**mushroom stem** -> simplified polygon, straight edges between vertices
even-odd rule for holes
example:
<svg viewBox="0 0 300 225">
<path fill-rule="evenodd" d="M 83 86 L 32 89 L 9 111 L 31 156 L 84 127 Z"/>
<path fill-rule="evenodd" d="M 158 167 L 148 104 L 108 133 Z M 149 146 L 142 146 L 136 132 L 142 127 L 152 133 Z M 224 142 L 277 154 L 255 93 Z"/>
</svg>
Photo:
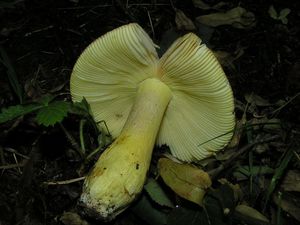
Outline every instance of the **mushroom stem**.
<svg viewBox="0 0 300 225">
<path fill-rule="evenodd" d="M 133 106 L 121 133 L 106 151 L 102 154 L 85 181 L 82 194 L 80 200 L 80 204 L 84 206 L 84 212 L 105 220 L 110 220 L 127 208 L 142 190 L 150 164 L 153 149 L 158 131 L 165 111 L 171 98 L 171 90 L 162 82 L 155 78 L 149 78 L 140 83 Z"/>
</svg>

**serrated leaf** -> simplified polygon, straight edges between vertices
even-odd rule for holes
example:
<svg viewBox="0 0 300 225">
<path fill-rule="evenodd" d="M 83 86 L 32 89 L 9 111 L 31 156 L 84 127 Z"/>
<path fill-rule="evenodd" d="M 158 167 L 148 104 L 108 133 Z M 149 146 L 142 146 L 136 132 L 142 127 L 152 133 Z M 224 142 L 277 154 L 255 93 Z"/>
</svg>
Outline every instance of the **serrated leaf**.
<svg viewBox="0 0 300 225">
<path fill-rule="evenodd" d="M 69 109 L 70 105 L 68 102 L 58 101 L 53 101 L 55 102 L 51 102 L 49 105 L 45 106 L 39 110 L 36 117 L 38 124 L 46 126 L 50 126 L 60 122 L 66 117 Z"/>
<path fill-rule="evenodd" d="M 173 204 L 156 180 L 150 178 L 146 185 L 144 187 L 146 191 L 149 195 L 152 200 L 161 206 L 166 206 L 172 208 L 175 206 Z"/>
<path fill-rule="evenodd" d="M 46 95 L 42 97 L 41 97 L 38 102 L 43 105 L 47 106 L 53 99 L 54 101 L 55 96 L 51 95 Z"/>
<path fill-rule="evenodd" d="M 18 117 L 25 115 L 41 108 L 42 106 L 35 104 L 31 104 L 29 105 L 21 105 L 11 106 L 7 108 L 2 109 L 2 111 L 0 114 L 0 123 L 2 123 L 6 122 L 10 120 L 16 119 Z"/>
<path fill-rule="evenodd" d="M 70 112 L 76 114 L 80 115 L 87 116 L 90 114 L 90 107 L 88 103 L 84 97 L 81 102 L 75 102 L 71 105 L 70 110 Z"/>
</svg>

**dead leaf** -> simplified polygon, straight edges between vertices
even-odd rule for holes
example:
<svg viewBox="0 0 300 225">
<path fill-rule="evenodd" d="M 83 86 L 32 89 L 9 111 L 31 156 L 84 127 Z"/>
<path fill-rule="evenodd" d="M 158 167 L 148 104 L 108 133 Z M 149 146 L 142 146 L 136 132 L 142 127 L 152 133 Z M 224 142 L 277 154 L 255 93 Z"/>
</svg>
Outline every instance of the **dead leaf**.
<svg viewBox="0 0 300 225">
<path fill-rule="evenodd" d="M 235 68 L 234 63 L 233 65 L 234 58 L 233 58 L 231 53 L 224 51 L 215 51 L 213 52 L 215 56 L 218 60 L 222 66 L 229 68 L 234 70 Z"/>
<path fill-rule="evenodd" d="M 254 151 L 259 154 L 265 153 L 266 152 L 270 149 L 268 143 L 261 143 L 263 144 L 259 144 L 254 147 Z"/>
<path fill-rule="evenodd" d="M 232 138 L 229 144 L 228 143 L 228 148 L 233 148 L 239 145 L 240 139 L 243 133 L 244 129 L 244 127 L 247 121 L 246 114 L 247 113 L 244 113 L 240 121 L 239 119 L 236 124 L 235 130 Z"/>
<path fill-rule="evenodd" d="M 228 4 L 230 4 L 225 2 L 220 2 L 212 6 L 209 5 L 201 0 L 193 0 L 193 3 L 195 7 L 206 10 L 211 9 L 219 9 L 224 6 Z"/>
<path fill-rule="evenodd" d="M 176 26 L 177 24 L 177 29 L 182 30 L 190 30 L 188 31 L 196 30 L 196 28 L 194 24 L 191 19 L 188 18 L 184 13 L 184 12 L 178 9 L 175 9 L 176 14 L 175 18 Z"/>
<path fill-rule="evenodd" d="M 300 171 L 296 170 L 289 170 L 285 176 L 281 185 L 281 188 L 285 191 L 291 191 L 300 192 Z"/>
<path fill-rule="evenodd" d="M 280 119 L 276 118 L 272 118 L 270 119 L 265 116 L 264 117 L 258 118 L 254 118 L 249 121 L 248 120 L 248 125 L 249 124 L 253 125 L 253 129 L 255 130 L 259 130 L 259 129 L 263 128 L 263 130 L 270 132 L 280 131 L 282 129 L 281 124 L 281 123 Z"/>
<path fill-rule="evenodd" d="M 234 184 L 230 182 L 226 179 L 224 178 L 222 178 L 218 180 L 219 183 L 223 185 L 225 184 L 229 185 L 229 186 L 233 191 L 234 195 L 234 199 L 236 203 L 237 202 L 239 201 L 243 198 L 243 194 L 244 195 L 242 190 L 239 184 Z"/>
<path fill-rule="evenodd" d="M 193 0 L 193 3 L 195 7 L 202 9 L 211 9 L 211 6 L 207 4 L 201 0 Z"/>
<path fill-rule="evenodd" d="M 71 212 L 64 212 L 62 216 L 61 215 L 60 220 L 63 224 L 68 225 L 89 225 L 89 223 L 82 219 L 77 213 Z"/>
<path fill-rule="evenodd" d="M 264 107 L 273 105 L 269 102 L 269 101 L 255 94 L 251 93 L 252 94 L 246 94 L 245 97 L 246 101 L 250 104 L 254 104 L 255 106 L 259 106 Z"/>
<path fill-rule="evenodd" d="M 298 205 L 297 204 L 297 198 L 294 196 L 289 196 L 285 194 L 283 195 L 282 195 L 281 199 L 277 196 L 279 195 L 274 195 L 273 198 L 274 202 L 286 212 L 290 214 L 292 216 L 298 221 L 300 222 L 300 209 Z"/>
<path fill-rule="evenodd" d="M 213 51 L 214 54 L 222 66 L 229 68 L 233 70 L 237 70 L 236 69 L 233 62 L 238 59 L 244 54 L 244 49 L 246 48 L 238 48 L 234 53 L 230 53 L 225 51 Z"/>
<path fill-rule="evenodd" d="M 158 162 L 158 167 L 159 173 L 162 178 L 167 185 L 177 194 L 183 198 L 195 203 L 201 206 L 203 198 L 206 192 L 206 189 L 211 186 L 211 180 L 208 174 L 202 170 L 188 164 L 182 164 L 178 163 L 166 158 L 160 158 Z"/>
<path fill-rule="evenodd" d="M 223 13 L 223 12 L 214 13 L 197 17 L 196 20 L 198 22 L 204 24 L 208 26 L 215 27 L 223 25 L 230 25 L 236 28 L 242 29 L 249 28 L 255 26 L 255 15 L 251 12 L 249 12 L 245 9 L 241 7 L 237 7 L 228 11 Z"/>
<path fill-rule="evenodd" d="M 269 220 L 261 213 L 255 209 L 249 206 L 243 204 L 239 204 L 241 205 L 236 206 L 235 210 L 241 214 L 247 217 L 252 218 L 256 220 L 262 221 L 268 223 L 269 223 Z"/>
<path fill-rule="evenodd" d="M 228 146 L 229 148 L 224 151 L 221 151 L 216 154 L 215 158 L 219 161 L 226 161 L 232 158 L 236 153 L 236 149 L 232 147 L 236 146 L 236 142 L 235 141 L 233 142 L 231 141 L 229 145 L 230 145 L 230 147 Z"/>
</svg>

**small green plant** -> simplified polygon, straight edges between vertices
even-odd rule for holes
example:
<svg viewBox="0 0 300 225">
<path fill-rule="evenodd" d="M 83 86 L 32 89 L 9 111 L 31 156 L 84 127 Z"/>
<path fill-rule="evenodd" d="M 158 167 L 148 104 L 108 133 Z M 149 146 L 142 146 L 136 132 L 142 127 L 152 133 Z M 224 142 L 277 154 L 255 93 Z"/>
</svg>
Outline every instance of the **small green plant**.
<svg viewBox="0 0 300 225">
<path fill-rule="evenodd" d="M 288 22 L 287 16 L 290 14 L 291 10 L 289 8 L 285 8 L 281 10 L 280 10 L 279 14 L 276 10 L 273 5 L 271 5 L 268 10 L 268 12 L 271 18 L 275 20 L 279 20 L 283 23 L 281 24 L 287 24 Z"/>
<path fill-rule="evenodd" d="M 28 104 L 21 104 L 2 109 L 0 116 L 0 124 L 4 123 L 22 116 L 24 116 L 30 113 L 34 113 L 36 116 L 35 118 L 38 124 L 46 126 L 46 127 L 55 125 L 57 123 L 61 122 L 67 115 L 67 114 L 71 109 L 73 107 L 71 103 L 63 101 L 55 100 L 54 96 L 47 95 L 47 96 L 42 97 L 39 101 Z"/>
<path fill-rule="evenodd" d="M 56 97 L 52 95 L 47 95 L 38 100 L 38 101 L 26 104 L 20 104 L 8 107 L 9 108 L 3 108 L 0 113 L 0 124 L 2 124 L 30 114 L 34 116 L 35 120 L 38 125 L 48 127 L 53 126 L 57 124 L 61 127 L 66 136 L 68 140 L 82 158 L 88 161 L 91 157 L 93 155 L 99 151 L 104 147 L 111 142 L 110 134 L 106 125 L 104 121 L 100 121 L 99 123 L 104 123 L 104 127 L 106 127 L 106 130 L 99 130 L 97 124 L 94 120 L 90 113 L 90 108 L 86 100 L 84 99 L 80 102 L 73 103 L 61 100 L 56 100 Z M 76 140 L 72 136 L 64 127 L 61 122 L 69 115 L 67 114 L 74 114 L 80 116 L 79 130 L 80 138 L 80 145 L 78 145 Z M 93 131 L 92 131 L 98 138 L 98 147 L 95 149 L 90 151 L 86 151 L 84 134 L 84 130 L 88 127 L 91 127 Z"/>
</svg>

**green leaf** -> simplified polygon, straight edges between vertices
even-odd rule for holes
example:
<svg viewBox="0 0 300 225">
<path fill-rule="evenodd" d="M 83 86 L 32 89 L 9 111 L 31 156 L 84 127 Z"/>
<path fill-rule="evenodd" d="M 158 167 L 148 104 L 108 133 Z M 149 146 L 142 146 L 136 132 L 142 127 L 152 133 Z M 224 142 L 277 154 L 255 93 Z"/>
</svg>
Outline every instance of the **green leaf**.
<svg viewBox="0 0 300 225">
<path fill-rule="evenodd" d="M 278 19 L 278 14 L 275 9 L 273 5 L 271 5 L 268 10 L 268 12 L 271 18 L 276 19 L 274 20 Z"/>
<path fill-rule="evenodd" d="M 290 14 L 291 10 L 289 8 L 285 8 L 280 11 L 279 18 L 286 18 L 286 16 L 287 16 Z"/>
<path fill-rule="evenodd" d="M 50 126 L 60 122 L 66 117 L 70 106 L 70 103 L 61 101 L 56 101 L 49 103 L 49 105 L 45 106 L 38 111 L 37 113 L 37 117 L 36 117 L 38 124 L 46 126 Z"/>
<path fill-rule="evenodd" d="M 2 109 L 2 111 L 0 114 L 0 123 L 4 123 L 10 120 L 16 119 L 18 117 L 25 115 L 41 108 L 43 106 L 36 104 L 31 104 L 27 105 L 21 105 L 11 106 L 7 108 Z"/>
<path fill-rule="evenodd" d="M 148 196 L 143 195 L 139 200 L 131 209 L 135 214 L 146 222 L 151 225 L 166 225 L 167 223 L 167 219 L 168 215 L 162 211 L 158 210 L 160 209 L 155 208 L 151 201 L 146 197 Z"/>
<path fill-rule="evenodd" d="M 280 19 L 283 25 L 284 23 L 285 25 L 288 24 L 288 19 L 285 17 L 281 18 Z"/>
<path fill-rule="evenodd" d="M 39 99 L 38 102 L 43 105 L 46 106 L 52 101 L 54 100 L 55 96 L 51 95 L 45 95 Z"/>
<path fill-rule="evenodd" d="M 89 116 L 90 114 L 90 107 L 88 103 L 84 97 L 81 102 L 75 102 L 71 105 L 70 110 L 71 113 L 84 116 Z"/>
<path fill-rule="evenodd" d="M 172 208 L 175 206 L 173 204 L 157 181 L 151 178 L 150 178 L 144 188 L 154 202 L 155 202 L 161 206 L 166 206 Z"/>
<path fill-rule="evenodd" d="M 290 14 L 291 10 L 288 8 L 286 8 L 282 10 L 281 9 L 278 19 L 280 19 L 283 24 L 288 24 L 288 19 L 286 17 Z"/>
</svg>

